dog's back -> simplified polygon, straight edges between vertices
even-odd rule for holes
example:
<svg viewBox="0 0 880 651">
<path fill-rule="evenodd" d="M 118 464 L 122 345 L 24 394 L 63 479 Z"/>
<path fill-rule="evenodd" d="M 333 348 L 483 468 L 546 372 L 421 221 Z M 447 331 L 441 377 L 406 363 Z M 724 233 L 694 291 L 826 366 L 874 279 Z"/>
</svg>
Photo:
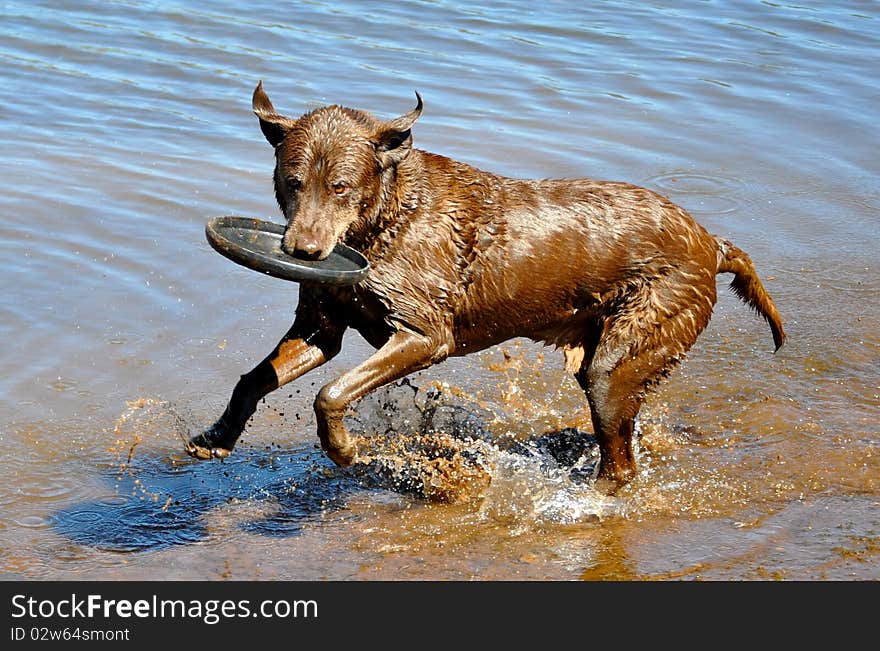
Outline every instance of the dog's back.
<svg viewBox="0 0 880 651">
<path fill-rule="evenodd" d="M 625 309 L 636 310 L 635 297 L 643 298 L 641 320 L 660 321 L 651 304 L 676 300 L 675 283 L 688 285 L 682 300 L 702 303 L 710 309 L 714 305 L 717 241 L 679 207 L 654 192 L 631 184 L 588 180 L 520 180 L 501 177 L 446 158 L 415 150 L 410 164 L 419 170 L 419 202 L 407 217 L 406 228 L 399 229 L 389 241 L 376 234 L 368 254 L 374 261 L 374 268 L 361 290 L 394 296 L 393 307 L 406 322 L 421 330 L 450 327 L 458 354 L 465 354 L 520 335 L 565 347 L 582 343 L 597 322 Z"/>
</svg>

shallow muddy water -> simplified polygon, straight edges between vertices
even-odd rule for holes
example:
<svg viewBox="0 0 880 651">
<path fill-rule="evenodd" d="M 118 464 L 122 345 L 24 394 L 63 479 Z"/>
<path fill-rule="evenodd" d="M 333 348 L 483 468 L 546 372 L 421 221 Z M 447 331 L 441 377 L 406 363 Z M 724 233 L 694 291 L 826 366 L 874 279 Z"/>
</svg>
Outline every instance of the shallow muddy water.
<svg viewBox="0 0 880 651">
<path fill-rule="evenodd" d="M 3 290 L 0 324 L 0 579 L 573 579 L 880 580 L 880 309 L 877 55 L 880 11 L 874 2 L 839 2 L 808 6 L 765 2 L 575 3 L 490 3 L 485 7 L 453 2 L 299 2 L 279 15 L 276 2 L 8 2 L 0 5 L 0 274 Z M 261 360 L 291 323 L 297 286 L 243 269 L 212 251 L 203 228 L 213 215 L 238 214 L 279 220 L 271 185 L 272 154 L 249 107 L 252 90 L 260 78 L 279 110 L 292 116 L 328 102 L 363 108 L 385 119 L 410 110 L 417 89 L 426 107 L 414 130 L 415 145 L 509 176 L 613 178 L 645 185 L 683 205 L 709 229 L 749 252 L 783 316 L 790 341 L 774 356 L 769 328 L 723 286 L 713 320 L 685 361 L 646 403 L 640 423 L 639 476 L 613 498 L 593 490 L 589 413 L 579 387 L 563 373 L 560 352 L 521 340 L 433 367 L 354 406 L 348 422 L 361 435 L 363 464 L 340 471 L 317 450 L 311 405 L 316 389 L 372 352 L 353 332 L 338 359 L 267 397 L 229 460 L 197 463 L 183 453 L 181 439 L 216 419 L 239 375 Z"/>
</svg>

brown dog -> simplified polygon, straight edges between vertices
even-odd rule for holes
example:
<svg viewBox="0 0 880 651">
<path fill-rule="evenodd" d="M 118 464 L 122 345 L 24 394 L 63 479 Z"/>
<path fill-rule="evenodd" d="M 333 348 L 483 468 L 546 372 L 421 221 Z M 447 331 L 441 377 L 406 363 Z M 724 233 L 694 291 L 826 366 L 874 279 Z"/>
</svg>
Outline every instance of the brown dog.
<svg viewBox="0 0 880 651">
<path fill-rule="evenodd" d="M 447 158 L 412 148 L 411 128 L 422 111 L 421 96 L 414 111 L 385 123 L 364 112 L 338 106 L 323 107 L 294 120 L 278 114 L 259 83 L 253 95 L 253 108 L 265 136 L 275 149 L 275 194 L 287 224 L 282 247 L 292 255 L 322 260 L 340 240 L 364 253 L 372 267 L 366 279 L 348 288 L 301 283 L 295 322 L 271 354 L 237 383 L 225 412 L 211 428 L 189 441 L 187 452 L 198 458 L 227 457 L 262 396 L 331 359 L 339 352 L 345 328 L 352 327 L 378 350 L 372 357 L 320 389 L 314 403 L 321 446 L 333 461 L 343 466 L 353 463 L 357 450 L 342 422 L 348 406 L 372 390 L 450 357 L 465 355 L 519 336 L 562 347 L 567 365 L 586 394 L 601 454 L 600 477 L 620 485 L 636 473 L 632 447 L 633 424 L 647 391 L 679 361 L 709 321 L 716 299 L 716 273 L 733 273 L 732 289 L 768 321 L 777 350 L 786 339 L 780 318 L 745 252 L 705 231 L 686 211 L 650 190 L 625 183 L 588 180 L 521 180 L 502 177 Z"/>
</svg>

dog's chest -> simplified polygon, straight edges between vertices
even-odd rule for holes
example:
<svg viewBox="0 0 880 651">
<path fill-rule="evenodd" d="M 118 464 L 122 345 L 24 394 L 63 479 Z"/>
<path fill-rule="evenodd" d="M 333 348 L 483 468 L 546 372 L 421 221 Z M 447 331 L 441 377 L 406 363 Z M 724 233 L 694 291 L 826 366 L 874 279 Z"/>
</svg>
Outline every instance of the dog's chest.
<svg viewBox="0 0 880 651">
<path fill-rule="evenodd" d="M 359 283 L 355 287 L 347 306 L 347 319 L 349 326 L 357 331 L 373 346 L 380 347 L 389 338 L 393 331 L 388 319 L 390 312 L 386 299 L 366 283 Z"/>
<path fill-rule="evenodd" d="M 349 304 L 349 323 L 369 341 L 383 341 L 393 332 L 402 328 L 423 333 L 438 331 L 451 318 L 452 312 L 449 303 L 450 284 L 421 265 L 413 267 L 380 262 L 374 265 L 366 279 L 355 286 Z"/>
</svg>

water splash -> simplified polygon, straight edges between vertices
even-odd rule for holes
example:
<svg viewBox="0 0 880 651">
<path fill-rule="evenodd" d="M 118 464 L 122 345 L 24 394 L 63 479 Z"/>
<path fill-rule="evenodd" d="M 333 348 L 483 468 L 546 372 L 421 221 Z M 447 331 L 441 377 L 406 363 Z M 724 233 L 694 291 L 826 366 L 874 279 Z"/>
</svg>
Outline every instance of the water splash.
<svg viewBox="0 0 880 651">
<path fill-rule="evenodd" d="M 595 480 L 598 472 L 600 456 L 595 438 L 574 428 L 566 428 L 559 431 L 531 437 L 523 442 L 517 442 L 508 450 L 495 450 L 495 471 L 490 489 L 486 493 L 480 508 L 483 515 L 498 520 L 512 520 L 524 523 L 551 523 L 566 524 L 596 520 L 609 513 L 615 501 L 595 489 Z"/>
<path fill-rule="evenodd" d="M 350 430 L 360 436 L 359 460 L 353 469 L 362 484 L 413 493 L 430 500 L 449 502 L 476 502 L 483 517 L 501 521 L 570 523 L 595 520 L 606 514 L 615 501 L 593 488 L 600 457 L 593 435 L 572 427 L 524 438 L 493 435 L 492 426 L 506 433 L 511 431 L 483 406 L 468 401 L 462 392 L 447 393 L 437 386 L 424 391 L 407 381 L 380 390 L 358 404 L 356 417 L 349 422 Z"/>
</svg>

